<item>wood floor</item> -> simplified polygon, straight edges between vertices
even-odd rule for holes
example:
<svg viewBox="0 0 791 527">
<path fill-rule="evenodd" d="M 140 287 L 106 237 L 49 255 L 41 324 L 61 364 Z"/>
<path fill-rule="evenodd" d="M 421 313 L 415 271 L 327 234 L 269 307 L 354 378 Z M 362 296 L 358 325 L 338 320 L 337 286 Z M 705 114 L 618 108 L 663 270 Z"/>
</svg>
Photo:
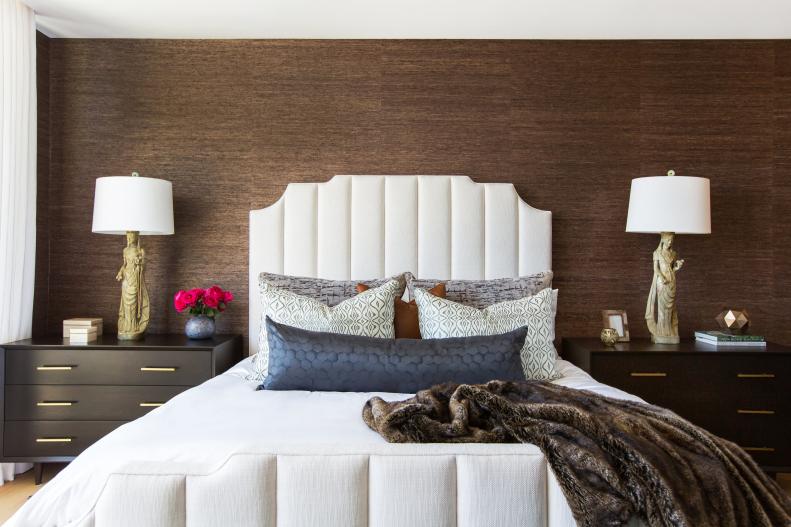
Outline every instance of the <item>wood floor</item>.
<svg viewBox="0 0 791 527">
<path fill-rule="evenodd" d="M 34 471 L 30 470 L 22 474 L 17 475 L 14 481 L 7 482 L 0 487 L 0 523 L 4 523 L 17 509 L 23 505 L 25 501 L 37 491 L 42 486 L 36 486 L 34 480 Z M 54 477 L 66 464 L 45 464 L 43 478 L 44 484 Z"/>
<path fill-rule="evenodd" d="M 14 481 L 5 483 L 0 489 L 0 523 L 4 522 L 33 494 L 41 487 L 35 485 L 34 480 L 33 471 L 31 470 L 23 474 L 18 475 Z M 65 465 L 63 464 L 49 464 L 45 466 L 44 477 L 44 484 L 57 474 Z M 791 474 L 779 474 L 778 481 L 783 488 L 791 495 Z"/>
</svg>

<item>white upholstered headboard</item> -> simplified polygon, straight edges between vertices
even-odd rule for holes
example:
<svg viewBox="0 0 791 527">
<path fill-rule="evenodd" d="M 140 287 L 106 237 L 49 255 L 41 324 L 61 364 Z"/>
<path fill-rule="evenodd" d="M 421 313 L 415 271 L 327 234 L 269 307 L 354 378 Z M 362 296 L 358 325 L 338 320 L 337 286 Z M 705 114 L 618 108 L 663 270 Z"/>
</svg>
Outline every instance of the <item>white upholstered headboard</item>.
<svg viewBox="0 0 791 527">
<path fill-rule="evenodd" d="M 261 310 L 258 289 L 258 274 L 263 271 L 292 275 L 348 280 L 378 278 L 409 271 L 422 278 L 452 279 L 486 279 L 517 276 L 551 269 L 551 213 L 533 208 L 521 200 L 511 183 L 476 183 L 466 176 L 338 176 L 324 183 L 291 183 L 278 201 L 268 208 L 250 211 L 249 309 L 250 353 L 256 353 Z"/>
</svg>

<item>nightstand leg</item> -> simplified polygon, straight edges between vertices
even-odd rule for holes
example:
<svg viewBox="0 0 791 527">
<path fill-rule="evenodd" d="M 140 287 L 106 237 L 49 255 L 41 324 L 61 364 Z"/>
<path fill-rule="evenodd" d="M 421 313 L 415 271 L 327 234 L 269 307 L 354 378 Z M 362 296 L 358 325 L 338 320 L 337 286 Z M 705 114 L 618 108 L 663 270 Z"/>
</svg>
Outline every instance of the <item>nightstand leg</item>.
<svg viewBox="0 0 791 527">
<path fill-rule="evenodd" d="M 34 474 L 35 484 L 39 486 L 42 482 L 43 476 L 43 472 L 44 464 L 42 463 L 34 463 Z"/>
</svg>

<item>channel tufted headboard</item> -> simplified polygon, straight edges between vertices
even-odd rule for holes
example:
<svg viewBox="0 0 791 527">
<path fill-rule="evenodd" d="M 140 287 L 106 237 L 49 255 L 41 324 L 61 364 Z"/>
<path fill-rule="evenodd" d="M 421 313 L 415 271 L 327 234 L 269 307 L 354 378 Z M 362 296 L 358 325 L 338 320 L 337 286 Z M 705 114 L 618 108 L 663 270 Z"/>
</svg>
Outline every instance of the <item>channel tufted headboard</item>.
<svg viewBox="0 0 791 527">
<path fill-rule="evenodd" d="M 250 354 L 256 353 L 261 310 L 258 291 L 258 274 L 263 271 L 293 275 L 347 280 L 377 278 L 410 271 L 420 278 L 486 279 L 517 276 L 551 269 L 551 213 L 533 208 L 521 200 L 511 183 L 476 183 L 466 176 L 383 176 L 339 175 L 324 183 L 290 183 L 281 198 L 271 206 L 250 212 L 249 308 Z"/>
</svg>

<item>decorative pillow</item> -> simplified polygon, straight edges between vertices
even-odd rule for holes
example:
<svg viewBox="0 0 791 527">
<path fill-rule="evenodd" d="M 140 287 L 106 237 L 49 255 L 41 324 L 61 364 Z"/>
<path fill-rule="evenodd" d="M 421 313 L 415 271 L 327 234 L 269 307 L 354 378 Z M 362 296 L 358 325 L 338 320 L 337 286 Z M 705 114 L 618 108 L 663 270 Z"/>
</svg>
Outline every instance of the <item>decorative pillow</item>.
<svg viewBox="0 0 791 527">
<path fill-rule="evenodd" d="M 418 287 L 415 291 L 419 314 L 420 331 L 424 338 L 443 338 L 479 335 L 491 335 L 505 333 L 526 325 L 529 331 L 520 355 L 525 379 L 550 380 L 558 377 L 555 367 L 556 354 L 552 341 L 554 322 L 552 314 L 552 289 L 545 289 L 537 294 L 517 300 L 496 303 L 482 310 L 435 296 Z"/>
<path fill-rule="evenodd" d="M 406 302 L 400 298 L 395 298 L 395 332 L 396 338 L 421 339 L 418 317 L 418 309 L 415 301 Z M 432 294 L 441 298 L 445 298 L 445 287 L 443 282 L 428 290 Z M 360 282 L 357 286 L 357 292 L 367 291 L 370 287 Z"/>
<path fill-rule="evenodd" d="M 261 282 L 262 320 L 259 336 L 259 351 L 254 362 L 253 379 L 260 380 L 266 377 L 268 364 L 268 344 L 265 320 L 267 316 L 278 322 L 309 330 L 387 338 L 394 338 L 394 300 L 400 287 L 398 280 L 391 280 L 381 286 L 359 294 L 334 306 L 328 306 L 316 300 L 270 285 L 266 281 Z"/>
<path fill-rule="evenodd" d="M 478 336 L 444 339 L 385 339 L 308 331 L 275 322 L 268 318 L 266 322 L 269 347 L 269 373 L 261 386 L 267 390 L 298 390 L 412 393 L 448 381 L 473 384 L 482 383 L 495 379 L 518 380 L 523 376 L 519 354 L 527 334 L 527 328 L 522 327 L 512 332 L 493 336 Z"/>
<path fill-rule="evenodd" d="M 299 277 L 262 272 L 259 276 L 259 287 L 264 283 L 304 296 L 311 298 L 329 306 L 334 306 L 345 300 L 355 296 L 357 292 L 356 287 L 358 283 L 362 283 L 372 288 L 376 288 L 392 280 L 397 280 L 399 284 L 399 289 L 397 293 L 398 298 L 403 297 L 406 286 L 406 275 L 402 274 L 387 278 L 366 281 L 340 280 L 333 280 L 305 277 Z"/>
<path fill-rule="evenodd" d="M 507 278 L 487 280 L 435 280 L 417 279 L 410 273 L 406 273 L 407 286 L 410 299 L 415 299 L 415 288 L 428 289 L 438 282 L 444 282 L 446 289 L 446 299 L 479 309 L 483 309 L 498 302 L 521 299 L 536 293 L 551 286 L 553 277 L 552 270 L 515 278 Z"/>
</svg>

